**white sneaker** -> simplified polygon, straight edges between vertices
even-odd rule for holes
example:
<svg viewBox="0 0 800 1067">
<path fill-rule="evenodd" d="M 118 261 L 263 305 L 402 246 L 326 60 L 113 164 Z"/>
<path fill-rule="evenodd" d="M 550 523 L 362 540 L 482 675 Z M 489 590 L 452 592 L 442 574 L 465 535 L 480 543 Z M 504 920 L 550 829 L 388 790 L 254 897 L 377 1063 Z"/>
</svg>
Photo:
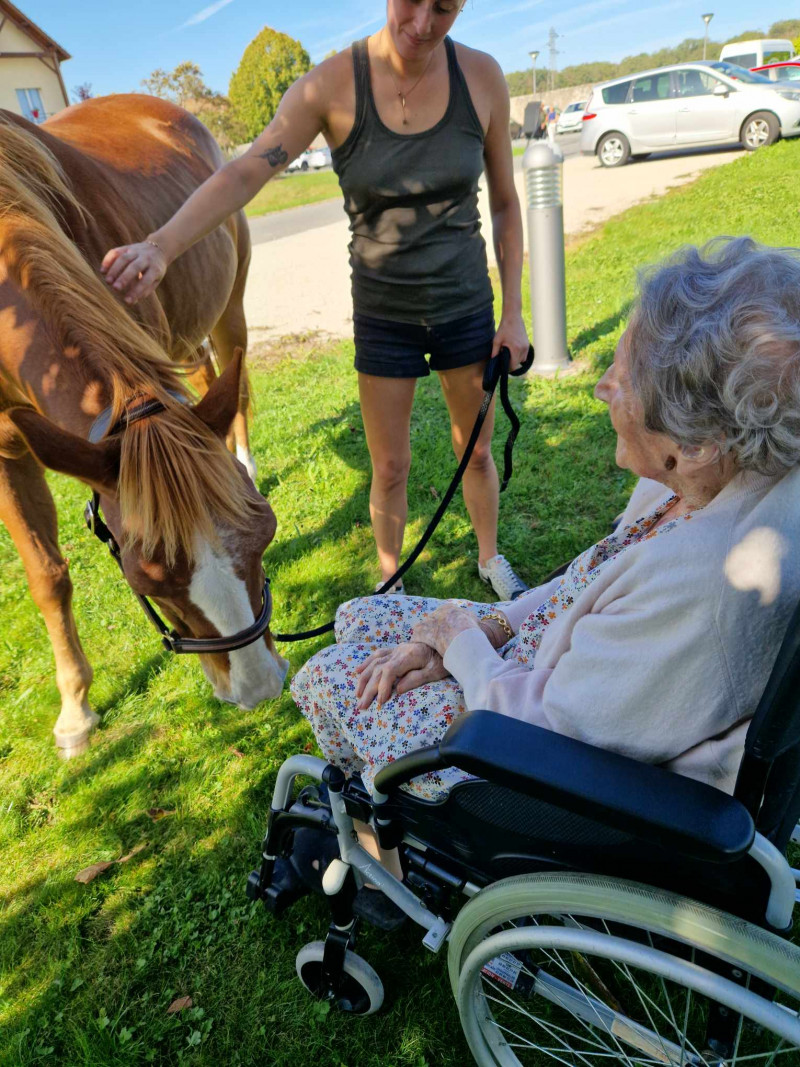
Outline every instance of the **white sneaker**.
<svg viewBox="0 0 800 1067">
<path fill-rule="evenodd" d="M 394 586 L 389 588 L 383 595 L 405 595 L 404 585 L 402 579 L 401 579 L 396 582 Z M 375 586 L 375 591 L 376 593 L 380 591 L 385 583 L 382 579 Z"/>
<path fill-rule="evenodd" d="M 498 554 L 487 561 L 485 566 L 477 565 L 480 578 L 492 587 L 500 601 L 510 601 L 527 590 L 527 587 L 516 574 L 507 560 L 503 555 Z"/>
</svg>

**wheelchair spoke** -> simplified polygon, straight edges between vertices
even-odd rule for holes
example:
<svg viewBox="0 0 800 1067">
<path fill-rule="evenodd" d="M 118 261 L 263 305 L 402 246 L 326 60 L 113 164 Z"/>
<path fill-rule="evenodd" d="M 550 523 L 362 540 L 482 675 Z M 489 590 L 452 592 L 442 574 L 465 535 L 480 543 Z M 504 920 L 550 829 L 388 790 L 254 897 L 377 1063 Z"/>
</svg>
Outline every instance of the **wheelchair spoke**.
<svg viewBox="0 0 800 1067">
<path fill-rule="evenodd" d="M 497 990 L 503 993 L 504 999 L 488 996 L 484 990 L 483 995 L 485 1000 L 495 1002 L 518 1012 L 537 1024 L 547 1033 L 549 1037 L 561 1043 L 563 1050 L 573 1056 L 577 1054 L 588 1067 L 592 1067 L 591 1062 L 571 1044 L 567 1043 L 556 1031 L 560 1031 L 572 1039 L 579 1037 L 568 1030 L 546 1021 L 540 1016 L 536 1016 L 526 1011 L 519 1005 L 503 990 Z M 538 1051 L 546 1051 L 542 1047 L 532 1041 L 523 1039 L 520 1035 L 499 1023 L 490 1015 L 493 1025 L 502 1031 L 509 1034 L 520 1042 L 526 1041 L 524 1046 Z M 561 1062 L 567 1064 L 567 1067 L 578 1067 L 573 1061 L 569 1061 L 556 1057 Z M 598 1044 L 597 1047 L 602 1050 L 604 1046 Z"/>
<path fill-rule="evenodd" d="M 680 1067 L 686 1063 L 686 1046 L 688 1039 L 687 1035 L 691 1001 L 691 991 L 687 989 L 687 1003 L 683 1029 L 678 1026 L 672 1007 L 672 1000 L 663 977 L 659 976 L 658 980 L 669 1010 L 669 1014 L 650 996 L 642 990 L 631 974 L 627 966 L 611 959 L 612 965 L 627 978 L 641 1002 L 647 1014 L 653 1031 L 658 1037 L 665 1055 L 667 1052 L 655 1023 L 642 997 L 646 998 L 653 1010 L 672 1026 L 676 1040 L 680 1042 Z M 694 1063 L 702 1065 L 707 1061 L 693 1043 L 689 1041 L 691 1055 Z M 603 926 L 608 936 L 612 933 L 604 919 Z M 648 942 L 655 951 L 651 935 L 648 930 Z M 692 962 L 694 962 L 695 950 L 692 948 Z"/>
<path fill-rule="evenodd" d="M 537 1015 L 531 1014 L 511 999 L 506 990 L 498 989 L 504 999 L 489 995 L 484 991 L 483 995 L 485 1000 L 494 1002 L 516 1011 L 537 1024 L 552 1038 L 560 1042 L 563 1047 L 556 1050 L 541 1045 L 530 1039 L 524 1038 L 509 1027 L 499 1023 L 491 1016 L 491 1022 L 498 1029 L 516 1039 L 515 1043 L 509 1043 L 511 1047 L 526 1048 L 547 1053 L 570 1067 L 578 1067 L 574 1059 L 569 1061 L 563 1060 L 556 1052 L 564 1051 L 579 1056 L 582 1063 L 591 1064 L 597 1060 L 611 1061 L 628 1064 L 632 1067 L 661 1067 L 663 1060 L 637 1055 L 635 1060 L 631 1060 L 619 1043 L 617 1049 L 610 1049 L 608 1045 L 601 1044 L 596 1040 L 589 1041 L 592 1047 L 580 1050 L 573 1044 L 569 1044 L 559 1035 L 564 1034 L 569 1038 L 580 1041 L 582 1036 Z M 587 1027 L 592 1037 L 599 1037 L 598 1031 Z M 586 1043 L 587 1037 L 583 1036 L 582 1040 Z"/>
</svg>

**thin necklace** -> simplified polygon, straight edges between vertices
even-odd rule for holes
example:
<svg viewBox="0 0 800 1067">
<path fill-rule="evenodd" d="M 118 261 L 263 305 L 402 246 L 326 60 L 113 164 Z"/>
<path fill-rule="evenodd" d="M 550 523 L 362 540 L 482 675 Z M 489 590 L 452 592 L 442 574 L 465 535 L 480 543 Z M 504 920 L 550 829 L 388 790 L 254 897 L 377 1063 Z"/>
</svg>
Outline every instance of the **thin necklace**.
<svg viewBox="0 0 800 1067">
<path fill-rule="evenodd" d="M 409 123 L 406 114 L 406 100 L 420 83 L 427 73 L 435 53 L 432 50 L 425 67 L 419 77 L 407 91 L 403 92 L 398 84 L 393 72 L 391 64 L 385 51 L 382 51 L 381 56 L 388 70 L 392 82 L 396 91 L 402 107 L 402 125 L 407 126 Z"/>
</svg>

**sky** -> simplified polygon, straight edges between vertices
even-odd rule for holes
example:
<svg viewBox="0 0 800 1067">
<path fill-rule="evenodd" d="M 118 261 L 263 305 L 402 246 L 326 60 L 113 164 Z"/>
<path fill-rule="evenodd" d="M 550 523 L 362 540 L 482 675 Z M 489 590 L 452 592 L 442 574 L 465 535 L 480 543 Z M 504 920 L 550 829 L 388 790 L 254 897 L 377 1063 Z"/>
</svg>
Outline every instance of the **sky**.
<svg viewBox="0 0 800 1067">
<path fill-rule="evenodd" d="M 186 59 L 198 63 L 210 88 L 224 93 L 247 44 L 266 24 L 299 40 L 316 63 L 328 53 L 381 28 L 386 0 L 135 0 L 76 0 L 13 0 L 20 9 L 74 57 L 61 67 L 68 91 L 89 82 L 95 95 L 140 90 L 140 82 L 156 68 L 170 70 Z M 739 0 L 716 4 L 714 0 L 672 0 L 656 4 L 646 0 L 564 0 L 557 6 L 544 0 L 468 0 L 452 35 L 463 43 L 492 53 L 506 73 L 530 67 L 529 50 L 540 50 L 539 66 L 547 63 L 547 36 L 551 25 L 559 33 L 557 67 L 595 60 L 616 61 L 627 55 L 654 50 L 703 33 L 702 12 L 715 11 L 709 30 L 711 39 L 721 41 L 753 27 L 765 30 L 776 20 L 798 17 L 792 0 L 764 0 L 758 5 Z"/>
</svg>

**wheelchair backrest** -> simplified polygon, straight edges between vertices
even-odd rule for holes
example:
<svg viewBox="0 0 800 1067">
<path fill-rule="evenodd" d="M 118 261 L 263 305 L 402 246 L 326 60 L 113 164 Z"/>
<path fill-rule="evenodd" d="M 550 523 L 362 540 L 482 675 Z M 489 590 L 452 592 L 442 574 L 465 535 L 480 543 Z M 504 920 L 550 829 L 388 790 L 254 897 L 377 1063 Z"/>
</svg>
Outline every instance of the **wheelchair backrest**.
<svg viewBox="0 0 800 1067">
<path fill-rule="evenodd" d="M 735 794 L 750 810 L 758 830 L 782 849 L 788 841 L 800 814 L 800 605 L 791 618 L 769 679 L 747 733 L 744 755 L 738 776 Z"/>
</svg>

